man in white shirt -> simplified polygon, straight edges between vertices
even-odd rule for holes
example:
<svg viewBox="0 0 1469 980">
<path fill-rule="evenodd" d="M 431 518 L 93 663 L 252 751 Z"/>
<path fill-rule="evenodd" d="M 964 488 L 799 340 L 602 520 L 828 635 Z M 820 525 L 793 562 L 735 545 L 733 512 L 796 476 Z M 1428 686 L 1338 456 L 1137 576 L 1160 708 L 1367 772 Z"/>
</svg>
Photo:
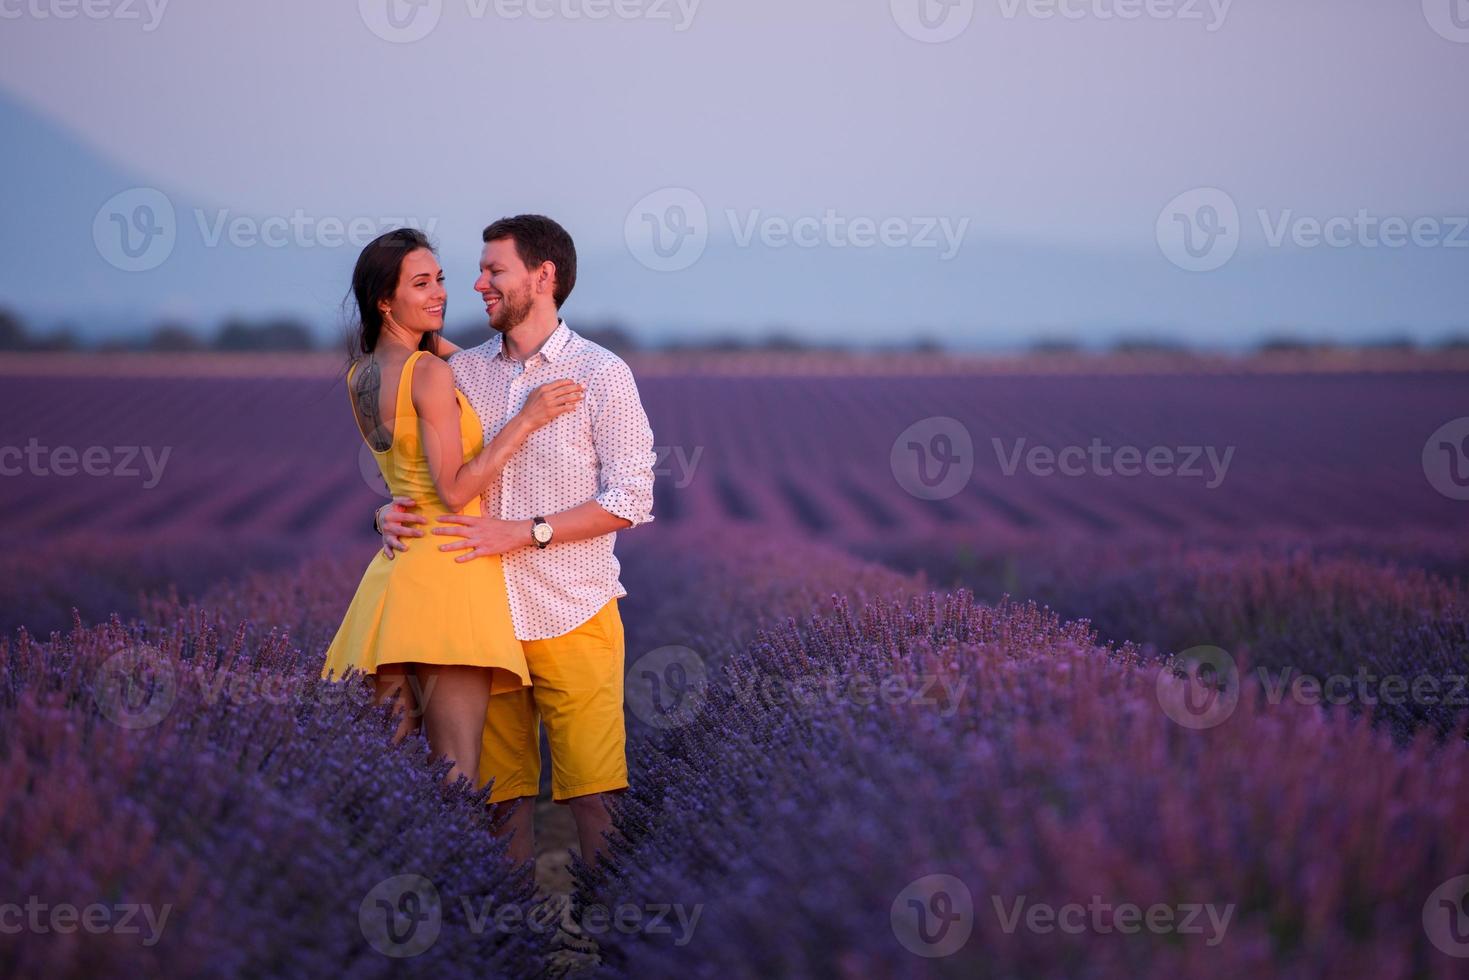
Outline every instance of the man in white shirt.
<svg viewBox="0 0 1469 980">
<path fill-rule="evenodd" d="M 531 672 L 533 686 L 491 698 L 481 753 L 480 780 L 495 779 L 491 803 L 523 802 L 505 818 L 512 860 L 533 858 L 532 812 L 540 781 L 539 727 L 544 723 L 551 753 L 554 800 L 571 805 L 584 859 L 590 862 L 605 849 L 604 832 L 611 828 L 605 795 L 627 788 L 623 696 L 624 642 L 616 599 L 625 595 L 614 550 L 616 531 L 652 521 L 653 435 L 628 366 L 618 356 L 572 332 L 557 312 L 575 284 L 576 260 L 572 239 L 555 221 L 535 214 L 497 220 L 484 231 L 478 290 L 496 334 L 482 346 L 455 352 L 448 358 L 457 384 L 481 418 L 487 444 L 539 385 L 568 377 L 585 389 L 582 406 L 534 432 L 484 496 L 483 516 L 446 515 L 432 533 L 457 537 L 442 548 L 463 551 L 458 561 L 501 555 L 513 621 Z M 386 552 L 404 548 L 401 537 L 422 535 L 426 519 L 401 498 L 378 512 Z"/>
</svg>

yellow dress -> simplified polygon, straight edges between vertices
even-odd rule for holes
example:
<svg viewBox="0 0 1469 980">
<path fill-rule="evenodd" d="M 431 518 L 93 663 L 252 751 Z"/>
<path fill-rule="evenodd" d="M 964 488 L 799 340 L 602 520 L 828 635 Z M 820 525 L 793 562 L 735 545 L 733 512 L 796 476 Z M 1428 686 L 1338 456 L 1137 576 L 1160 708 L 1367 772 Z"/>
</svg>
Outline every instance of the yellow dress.
<svg viewBox="0 0 1469 980">
<path fill-rule="evenodd" d="M 491 693 L 511 692 L 531 683 L 521 644 L 515 636 L 500 556 L 457 563 L 458 552 L 440 551 L 441 544 L 460 540 L 426 533 L 423 537 L 404 539 L 408 549 L 390 560 L 380 551 L 367 568 L 327 654 L 322 677 L 341 677 L 350 667 L 373 675 L 382 664 L 409 662 L 493 668 Z M 387 451 L 372 450 L 391 494 L 412 496 L 433 527 L 435 517 L 452 512 L 439 498 L 428 469 L 411 395 L 412 371 L 417 360 L 429 352 L 416 351 L 405 361 L 398 387 L 393 438 Z M 481 421 L 461 392 L 456 389 L 464 462 L 476 455 L 483 446 Z M 480 516 L 481 502 L 477 496 L 457 513 Z"/>
</svg>

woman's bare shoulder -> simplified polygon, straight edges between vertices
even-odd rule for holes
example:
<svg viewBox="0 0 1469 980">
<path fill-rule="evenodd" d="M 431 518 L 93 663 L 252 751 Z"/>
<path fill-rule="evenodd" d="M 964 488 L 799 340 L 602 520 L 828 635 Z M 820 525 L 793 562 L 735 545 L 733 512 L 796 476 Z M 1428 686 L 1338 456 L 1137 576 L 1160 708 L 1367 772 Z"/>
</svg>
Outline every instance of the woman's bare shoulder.
<svg viewBox="0 0 1469 980">
<path fill-rule="evenodd" d="M 447 394 L 451 399 L 454 388 L 454 372 L 447 362 L 436 357 L 419 357 L 414 366 L 412 389 L 415 399 L 421 397 L 441 399 Z"/>
</svg>

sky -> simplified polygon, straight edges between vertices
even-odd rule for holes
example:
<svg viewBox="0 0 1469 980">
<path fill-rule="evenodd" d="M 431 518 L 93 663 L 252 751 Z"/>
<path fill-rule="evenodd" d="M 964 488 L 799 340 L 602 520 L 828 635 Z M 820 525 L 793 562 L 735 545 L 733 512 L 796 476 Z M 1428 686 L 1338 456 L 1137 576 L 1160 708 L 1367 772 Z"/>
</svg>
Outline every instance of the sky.
<svg viewBox="0 0 1469 980">
<path fill-rule="evenodd" d="M 0 108 L 6 213 L 0 304 L 102 336 L 168 317 L 208 327 L 224 315 L 292 315 L 329 330 L 357 251 L 372 234 L 398 223 L 424 226 L 439 242 L 453 303 L 469 319 L 480 228 L 501 215 L 533 210 L 558 218 L 576 237 L 582 268 L 567 320 L 620 320 L 649 340 L 782 331 L 820 342 L 882 343 L 922 334 L 962 349 L 1062 336 L 1092 341 L 1139 333 L 1224 345 L 1278 332 L 1353 340 L 1400 332 L 1426 339 L 1469 328 L 1469 0 L 738 0 L 272 0 L 226 5 L 160 0 L 0 0 Z"/>
</svg>

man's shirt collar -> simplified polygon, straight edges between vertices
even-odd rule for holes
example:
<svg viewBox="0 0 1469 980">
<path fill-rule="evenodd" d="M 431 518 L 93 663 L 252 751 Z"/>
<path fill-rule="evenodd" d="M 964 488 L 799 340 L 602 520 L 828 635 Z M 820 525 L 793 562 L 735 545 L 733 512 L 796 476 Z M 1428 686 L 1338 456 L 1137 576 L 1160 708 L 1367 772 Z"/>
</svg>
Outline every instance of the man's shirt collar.
<svg viewBox="0 0 1469 980">
<path fill-rule="evenodd" d="M 556 328 L 536 353 L 544 356 L 547 361 L 555 362 L 565 349 L 571 338 L 571 332 L 564 319 L 560 319 Z M 512 360 L 505 349 L 504 336 L 497 333 L 495 356 L 508 360 Z M 527 363 L 537 355 L 533 354 L 527 359 Z"/>
</svg>

